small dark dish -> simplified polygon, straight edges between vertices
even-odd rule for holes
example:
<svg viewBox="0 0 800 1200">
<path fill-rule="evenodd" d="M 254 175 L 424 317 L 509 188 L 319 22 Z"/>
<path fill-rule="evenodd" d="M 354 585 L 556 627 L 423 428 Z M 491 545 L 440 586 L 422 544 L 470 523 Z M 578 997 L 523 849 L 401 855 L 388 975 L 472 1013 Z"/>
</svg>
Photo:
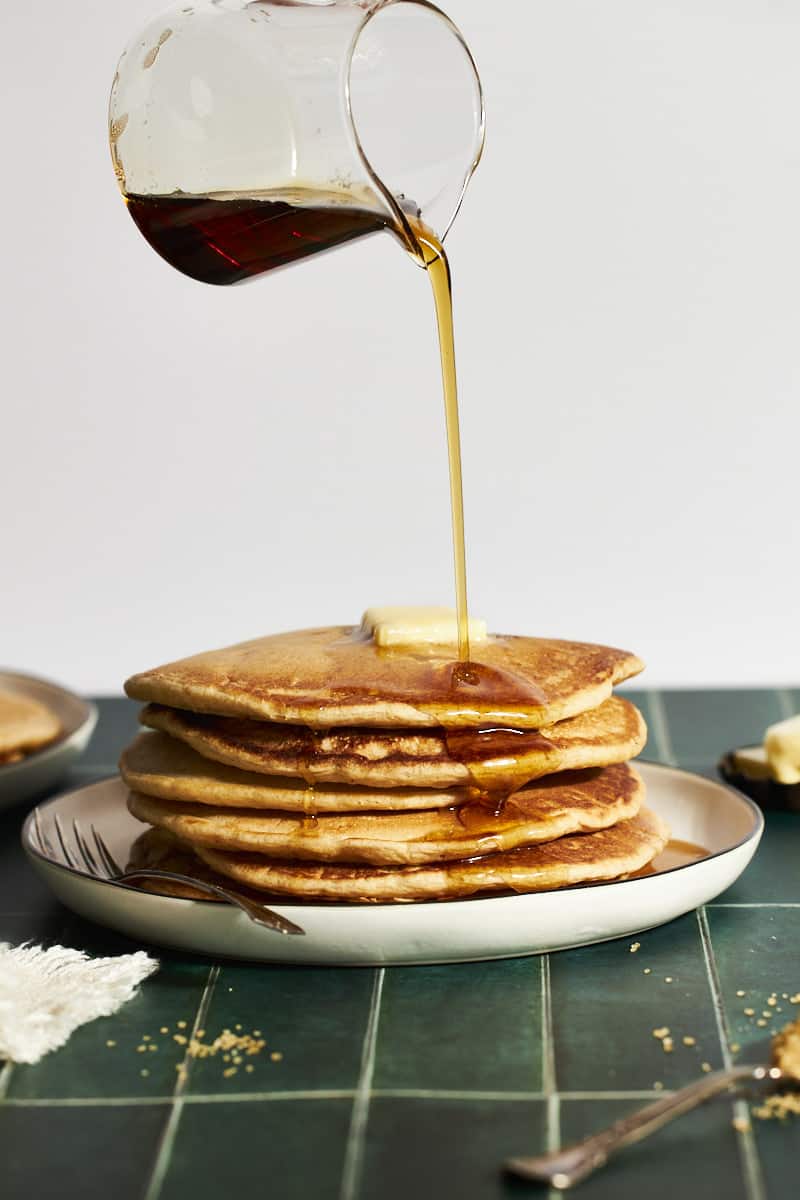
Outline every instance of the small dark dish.
<svg viewBox="0 0 800 1200">
<path fill-rule="evenodd" d="M 738 761 L 738 756 L 753 754 L 759 747 L 742 747 L 727 752 L 718 763 L 718 771 L 723 780 L 746 794 L 764 810 L 800 811 L 800 784 L 784 784 L 767 777 L 763 777 L 759 771 L 758 778 L 747 771 L 746 765 Z"/>
</svg>

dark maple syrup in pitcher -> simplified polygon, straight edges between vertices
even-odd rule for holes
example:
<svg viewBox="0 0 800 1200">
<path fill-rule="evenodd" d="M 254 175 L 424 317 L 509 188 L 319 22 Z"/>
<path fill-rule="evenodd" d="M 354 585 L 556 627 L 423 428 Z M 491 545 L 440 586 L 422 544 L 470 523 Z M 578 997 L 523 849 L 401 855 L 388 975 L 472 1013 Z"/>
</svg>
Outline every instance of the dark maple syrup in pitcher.
<svg viewBox="0 0 800 1200">
<path fill-rule="evenodd" d="M 294 203 L 288 199 L 230 194 L 197 196 L 181 193 L 164 196 L 125 195 L 129 213 L 148 242 L 170 265 L 199 282 L 220 285 L 234 284 L 385 228 L 387 222 L 376 212 L 342 203 L 342 199 L 314 196 L 315 203 Z"/>
</svg>

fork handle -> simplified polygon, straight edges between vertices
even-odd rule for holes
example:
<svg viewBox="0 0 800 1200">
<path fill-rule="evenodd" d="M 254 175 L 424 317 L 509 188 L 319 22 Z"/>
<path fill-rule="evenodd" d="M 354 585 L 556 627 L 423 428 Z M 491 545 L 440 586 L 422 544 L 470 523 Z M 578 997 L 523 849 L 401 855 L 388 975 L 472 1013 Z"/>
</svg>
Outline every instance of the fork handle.
<svg viewBox="0 0 800 1200">
<path fill-rule="evenodd" d="M 149 878 L 163 879 L 186 884 L 198 890 L 204 891 L 240 908 L 253 922 L 272 931 L 287 935 L 304 935 L 306 931 L 298 925 L 256 901 L 231 888 L 219 886 L 210 882 L 199 880 L 192 877 L 153 868 L 129 869 L 122 875 L 117 877 L 116 882 L 127 882 L 134 879 Z"/>
<path fill-rule="evenodd" d="M 605 1130 L 558 1151 L 532 1158 L 513 1158 L 505 1163 L 505 1170 L 526 1180 L 548 1184 L 558 1189 L 566 1189 L 586 1178 L 605 1163 L 613 1153 L 625 1146 L 637 1142 L 731 1086 L 746 1080 L 779 1083 L 782 1077 L 780 1072 L 750 1065 L 715 1072 L 621 1119 Z"/>
</svg>

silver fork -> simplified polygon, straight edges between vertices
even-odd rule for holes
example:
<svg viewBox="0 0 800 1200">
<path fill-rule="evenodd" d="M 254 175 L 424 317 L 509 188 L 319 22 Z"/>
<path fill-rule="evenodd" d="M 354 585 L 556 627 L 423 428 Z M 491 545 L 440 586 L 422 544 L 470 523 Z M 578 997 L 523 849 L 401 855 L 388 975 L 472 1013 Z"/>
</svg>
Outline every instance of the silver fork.
<svg viewBox="0 0 800 1200">
<path fill-rule="evenodd" d="M 305 935 L 305 929 L 233 888 L 216 884 L 159 868 L 137 868 L 125 870 L 118 864 L 104 840 L 94 826 L 90 826 L 91 845 L 81 830 L 78 819 L 72 821 L 72 847 L 65 835 L 58 815 L 54 815 L 53 822 L 58 845 L 56 849 L 43 828 L 38 807 L 33 812 L 33 822 L 40 850 L 45 856 L 56 862 L 60 861 L 74 870 L 103 881 L 122 884 L 144 878 L 167 880 L 183 884 L 215 896 L 241 909 L 254 923 L 278 933 L 288 935 Z"/>
<path fill-rule="evenodd" d="M 582 1181 L 607 1162 L 612 1155 L 625 1146 L 638 1142 L 711 1098 L 747 1083 L 756 1083 L 769 1090 L 781 1087 L 797 1087 L 798 1081 L 776 1066 L 760 1066 L 744 1065 L 709 1074 L 689 1085 L 623 1118 L 604 1130 L 559 1150 L 534 1157 L 508 1159 L 504 1165 L 506 1172 L 531 1182 L 547 1185 L 559 1190 L 567 1189 Z"/>
</svg>

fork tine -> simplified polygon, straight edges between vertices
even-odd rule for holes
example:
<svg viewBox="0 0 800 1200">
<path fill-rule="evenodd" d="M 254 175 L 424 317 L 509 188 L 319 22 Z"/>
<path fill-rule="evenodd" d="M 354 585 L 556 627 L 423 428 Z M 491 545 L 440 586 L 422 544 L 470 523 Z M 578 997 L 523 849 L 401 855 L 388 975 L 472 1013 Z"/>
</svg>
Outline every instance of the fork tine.
<svg viewBox="0 0 800 1200">
<path fill-rule="evenodd" d="M 54 819 L 54 825 L 62 854 L 68 866 L 73 868 L 77 868 L 78 864 L 75 860 L 72 853 L 68 848 L 64 837 L 59 816 L 55 814 Z"/>
<path fill-rule="evenodd" d="M 120 875 L 123 873 L 121 868 L 110 851 L 105 841 L 93 825 L 91 825 L 91 832 L 98 854 L 110 876 Z"/>
<path fill-rule="evenodd" d="M 83 860 L 85 866 L 90 873 L 97 876 L 102 874 L 98 867 L 93 855 L 81 832 L 77 818 L 74 818 L 72 824 L 73 837 Z"/>
<path fill-rule="evenodd" d="M 42 825 L 39 807 L 37 806 L 33 811 L 34 826 L 38 843 L 38 847 L 41 852 L 51 858 L 55 857 L 52 845 L 49 839 L 45 833 Z"/>
</svg>

